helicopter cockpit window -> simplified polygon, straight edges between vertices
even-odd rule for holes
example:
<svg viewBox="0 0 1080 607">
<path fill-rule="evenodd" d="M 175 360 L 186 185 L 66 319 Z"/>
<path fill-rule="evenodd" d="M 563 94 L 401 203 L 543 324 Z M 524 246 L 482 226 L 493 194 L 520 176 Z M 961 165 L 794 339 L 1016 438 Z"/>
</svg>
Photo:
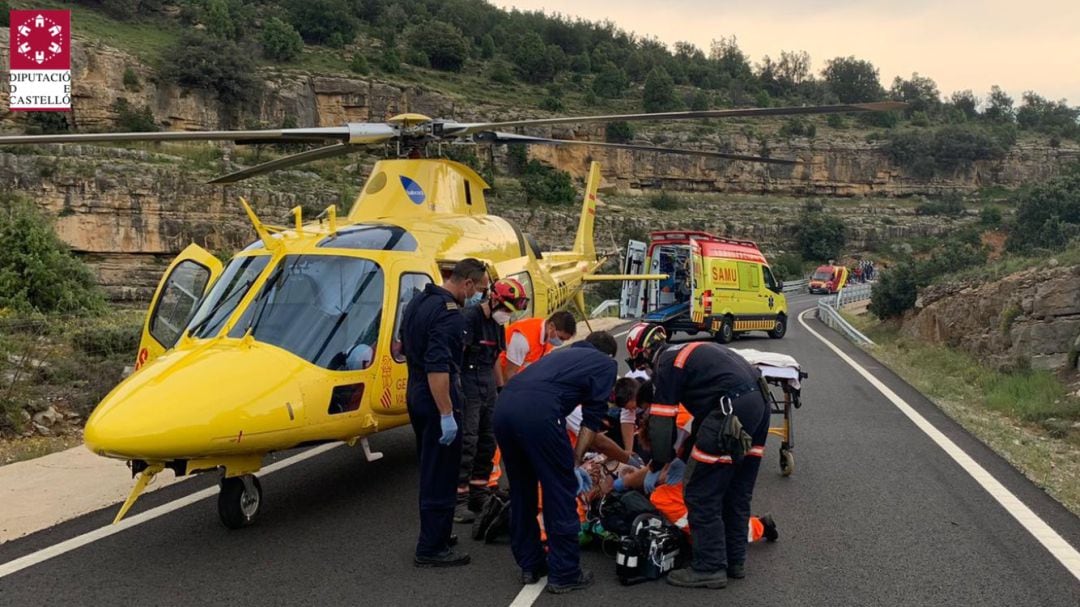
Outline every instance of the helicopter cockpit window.
<svg viewBox="0 0 1080 607">
<path fill-rule="evenodd" d="M 366 225 L 343 230 L 320 241 L 317 246 L 321 248 L 336 248 L 393 251 L 417 251 L 417 242 L 414 237 L 401 227 L 388 225 Z"/>
<path fill-rule="evenodd" d="M 191 336 L 197 338 L 208 338 L 217 334 L 269 262 L 269 255 L 235 257 L 231 260 L 215 283 L 206 297 L 199 306 L 188 326 Z"/>
<path fill-rule="evenodd" d="M 383 305 L 384 279 L 382 269 L 373 261 L 352 257 L 324 255 L 291 255 L 284 258 L 271 272 L 262 288 L 229 333 L 229 337 L 243 337 L 249 330 L 256 341 L 278 346 L 318 366 L 332 370 L 356 370 L 365 368 L 371 364 L 378 337 L 378 331 Z"/>
<path fill-rule="evenodd" d="M 400 333 L 400 328 L 404 311 L 409 302 L 424 289 L 426 285 L 432 282 L 431 278 L 426 274 L 414 273 L 405 273 L 401 275 L 393 334 L 391 345 L 391 354 L 396 362 L 405 362 L 405 358 L 402 352 Z"/>
</svg>

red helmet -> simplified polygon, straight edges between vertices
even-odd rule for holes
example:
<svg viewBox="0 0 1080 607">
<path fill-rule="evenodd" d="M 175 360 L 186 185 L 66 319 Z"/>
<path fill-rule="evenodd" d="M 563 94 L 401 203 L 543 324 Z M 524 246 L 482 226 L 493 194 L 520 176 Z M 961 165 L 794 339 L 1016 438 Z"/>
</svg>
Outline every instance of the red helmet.
<svg viewBox="0 0 1080 607">
<path fill-rule="evenodd" d="M 517 280 L 512 278 L 507 278 L 496 281 L 492 286 L 490 300 L 493 309 L 500 306 L 507 308 L 512 312 L 521 312 L 526 310 L 529 302 L 529 298 L 523 284 Z"/>
<path fill-rule="evenodd" d="M 626 342 L 626 346 L 628 354 L 631 359 L 636 359 L 646 350 L 654 347 L 667 341 L 667 333 L 662 325 L 640 322 L 633 326 L 629 331 Z"/>
</svg>

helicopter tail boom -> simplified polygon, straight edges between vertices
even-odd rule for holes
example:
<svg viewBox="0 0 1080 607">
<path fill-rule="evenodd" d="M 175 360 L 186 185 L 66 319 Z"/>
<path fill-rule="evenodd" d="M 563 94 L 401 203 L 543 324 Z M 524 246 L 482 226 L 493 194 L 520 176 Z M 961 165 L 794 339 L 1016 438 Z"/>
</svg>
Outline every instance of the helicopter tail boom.
<svg viewBox="0 0 1080 607">
<path fill-rule="evenodd" d="M 586 259 L 595 259 L 596 255 L 594 240 L 594 232 L 597 198 L 597 193 L 601 178 L 599 162 L 592 161 L 587 179 L 579 223 L 574 245 L 574 253 Z"/>
</svg>

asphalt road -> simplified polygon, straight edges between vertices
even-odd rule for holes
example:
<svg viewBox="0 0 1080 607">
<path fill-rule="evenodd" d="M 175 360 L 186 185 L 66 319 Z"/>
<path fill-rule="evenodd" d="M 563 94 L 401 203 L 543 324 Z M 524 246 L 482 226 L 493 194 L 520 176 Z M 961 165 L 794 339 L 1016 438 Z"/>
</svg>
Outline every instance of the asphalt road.
<svg viewBox="0 0 1080 607">
<path fill-rule="evenodd" d="M 582 560 L 598 577 L 594 588 L 562 597 L 541 594 L 534 605 L 658 604 L 679 599 L 748 605 L 1080 605 L 1080 583 L 978 483 L 880 393 L 792 318 L 787 338 L 777 341 L 762 336 L 741 339 L 733 345 L 784 352 L 797 358 L 811 377 L 804 383 L 804 405 L 795 416 L 797 471 L 788 479 L 778 475 L 777 441 L 771 438 L 754 497 L 754 512 L 771 512 L 779 524 L 780 542 L 750 546 L 747 578 L 718 591 L 676 589 L 660 582 L 622 588 L 615 579 L 612 558 L 586 551 Z M 263 477 L 264 505 L 256 525 L 230 533 L 218 523 L 214 498 L 207 499 L 0 578 L 0 605 L 191 605 L 228 603 L 234 605 L 509 605 L 522 590 L 508 546 L 461 542 L 474 558 L 471 566 L 447 570 L 417 570 L 410 563 L 417 528 L 415 455 L 408 427 L 372 437 L 372 445 L 386 454 L 382 461 L 366 463 L 359 449 L 340 447 Z M 813 319 L 810 326 L 833 342 L 913 406 L 1073 546 L 1080 547 L 1080 521 L 948 419 L 910 387 Z M 0 546 L 0 565 L 107 525 L 116 511 L 113 507 Z M 141 498 L 133 512 L 143 512 L 213 484 L 212 478 L 197 478 Z M 813 306 L 813 298 L 798 295 L 789 299 L 794 312 Z"/>
</svg>

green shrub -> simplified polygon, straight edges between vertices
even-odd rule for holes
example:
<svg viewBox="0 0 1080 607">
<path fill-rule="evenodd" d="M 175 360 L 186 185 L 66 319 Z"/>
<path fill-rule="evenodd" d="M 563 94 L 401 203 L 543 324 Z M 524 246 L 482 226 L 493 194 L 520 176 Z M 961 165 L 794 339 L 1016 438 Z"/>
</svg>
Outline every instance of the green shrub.
<svg viewBox="0 0 1080 607">
<path fill-rule="evenodd" d="M 510 66 L 504 61 L 494 61 L 491 65 L 488 71 L 488 77 L 491 81 L 502 84 L 511 84 L 514 80 L 513 72 Z"/>
<path fill-rule="evenodd" d="M 129 66 L 126 67 L 122 77 L 124 88 L 131 91 L 137 91 L 141 89 L 141 84 L 139 78 L 134 69 Z"/>
<path fill-rule="evenodd" d="M 1001 225 L 1003 218 L 1002 212 L 998 207 L 992 206 L 985 206 L 980 211 L 980 224 L 987 227 L 994 228 Z"/>
<path fill-rule="evenodd" d="M 116 122 L 118 129 L 122 132 L 154 132 L 160 130 L 156 123 L 153 113 L 147 105 L 137 108 L 133 106 L 124 98 L 118 98 L 113 104 L 111 108 L 117 115 Z"/>
<path fill-rule="evenodd" d="M 530 160 L 525 167 L 525 171 L 521 178 L 521 182 L 526 195 L 526 202 L 540 202 L 546 204 L 570 204 L 574 199 L 576 195 L 571 176 L 568 173 L 543 164 L 535 160 Z"/>
<path fill-rule="evenodd" d="M 355 37 L 358 26 L 347 0 L 285 0 L 282 4 L 288 13 L 288 20 L 307 42 L 339 47 Z"/>
<path fill-rule="evenodd" d="M 831 128 L 836 129 L 844 129 L 848 128 L 848 121 L 840 114 L 828 114 L 826 120 L 827 125 Z"/>
<path fill-rule="evenodd" d="M 164 80 L 174 82 L 184 88 L 213 91 L 221 103 L 228 105 L 242 104 L 256 99 L 261 91 L 261 82 L 257 76 L 255 64 L 250 54 L 242 50 L 233 42 L 210 37 L 200 32 L 190 32 L 183 35 L 164 55 L 160 74 Z"/>
<path fill-rule="evenodd" d="M 664 211 L 676 210 L 684 207 L 685 205 L 682 199 L 666 191 L 663 191 L 649 198 L 649 205 L 654 209 Z"/>
<path fill-rule="evenodd" d="M 422 49 L 412 48 L 407 50 L 404 57 L 405 62 L 416 67 L 427 68 L 431 67 L 430 61 L 427 55 Z"/>
<path fill-rule="evenodd" d="M 355 54 L 350 61 L 350 70 L 355 73 L 362 75 L 367 75 L 370 71 L 369 63 L 364 55 L 360 54 Z"/>
<path fill-rule="evenodd" d="M 32 135 L 66 133 L 70 131 L 70 124 L 67 112 L 27 112 L 27 120 L 26 133 Z"/>
<path fill-rule="evenodd" d="M 1014 199 L 1016 206 L 1015 222 L 1008 237 L 1008 249 L 1015 251 L 1030 251 L 1036 249 L 1060 249 L 1073 239 L 1080 235 L 1080 165 L 1075 165 L 1065 173 L 1021 192 Z"/>
<path fill-rule="evenodd" d="M 10 308 L 20 312 L 83 314 L 100 313 L 104 308 L 104 300 L 95 283 L 94 275 L 82 262 L 72 255 L 69 249 L 54 232 L 48 219 L 31 203 L 20 197 L 10 194 L 0 195 L 0 308 Z"/>
<path fill-rule="evenodd" d="M 784 281 L 804 279 L 803 267 L 805 261 L 796 253 L 789 252 L 781 255 L 775 258 L 770 266 L 777 279 Z"/>
<path fill-rule="evenodd" d="M 592 84 L 591 91 L 598 97 L 608 99 L 616 99 L 621 97 L 626 89 L 629 85 L 629 78 L 623 70 L 610 63 L 603 65 L 597 74 Z"/>
<path fill-rule="evenodd" d="M 444 71 L 461 71 L 469 52 L 468 43 L 459 29 L 453 25 L 442 21 L 433 20 L 421 24 L 409 30 L 406 35 L 406 40 L 410 49 L 422 51 L 432 68 Z"/>
<path fill-rule="evenodd" d="M 950 171 L 965 167 L 978 160 L 995 160 L 1004 158 L 1008 150 L 1015 142 L 1015 130 L 1011 128 L 988 129 L 977 125 L 962 124 L 944 126 L 936 130 L 912 129 L 891 133 L 883 149 L 893 162 L 910 170 L 922 179 L 937 172 Z"/>
<path fill-rule="evenodd" d="M 552 95 L 548 95 L 541 99 L 539 104 L 539 108 L 547 111 L 556 112 L 566 109 L 561 99 L 561 98 Z"/>
<path fill-rule="evenodd" d="M 794 230 L 802 258 L 807 260 L 824 262 L 830 259 L 838 258 L 846 242 L 846 227 L 841 219 L 809 206 L 801 212 Z"/>
<path fill-rule="evenodd" d="M 383 52 L 380 58 L 379 68 L 383 71 L 390 74 L 395 74 L 401 72 L 401 59 L 395 48 L 386 48 Z"/>
<path fill-rule="evenodd" d="M 655 67 L 650 72 L 645 81 L 643 92 L 642 106 L 645 112 L 651 113 L 673 111 L 680 109 L 682 105 L 675 92 L 674 81 L 668 72 L 662 67 Z"/>
<path fill-rule="evenodd" d="M 298 31 L 290 24 L 276 17 L 272 17 L 266 21 L 261 33 L 260 40 L 264 53 L 269 59 L 280 62 L 289 62 L 299 58 L 303 49 L 303 39 Z"/>
<path fill-rule="evenodd" d="M 76 330 L 71 334 L 70 339 L 73 347 L 84 354 L 95 357 L 128 356 L 134 358 L 140 342 L 142 327 L 137 323 L 102 322 L 94 323 Z"/>
<path fill-rule="evenodd" d="M 796 117 L 785 120 L 779 132 L 782 137 L 788 137 L 803 136 L 813 138 L 816 134 L 816 126 L 808 120 L 803 118 Z"/>
<path fill-rule="evenodd" d="M 965 207 L 961 196 L 946 196 L 940 199 L 925 202 L 917 205 L 915 211 L 917 215 L 958 217 L 965 212 Z"/>
<path fill-rule="evenodd" d="M 605 125 L 605 141 L 612 143 L 628 143 L 634 138 L 635 134 L 633 127 L 629 122 L 621 121 L 610 122 Z"/>
<path fill-rule="evenodd" d="M 885 271 L 880 272 L 880 277 L 872 287 L 871 296 L 871 301 L 868 308 L 869 312 L 882 319 L 902 316 L 904 312 L 914 307 L 917 298 L 916 269 L 909 263 L 904 263 Z"/>
</svg>

